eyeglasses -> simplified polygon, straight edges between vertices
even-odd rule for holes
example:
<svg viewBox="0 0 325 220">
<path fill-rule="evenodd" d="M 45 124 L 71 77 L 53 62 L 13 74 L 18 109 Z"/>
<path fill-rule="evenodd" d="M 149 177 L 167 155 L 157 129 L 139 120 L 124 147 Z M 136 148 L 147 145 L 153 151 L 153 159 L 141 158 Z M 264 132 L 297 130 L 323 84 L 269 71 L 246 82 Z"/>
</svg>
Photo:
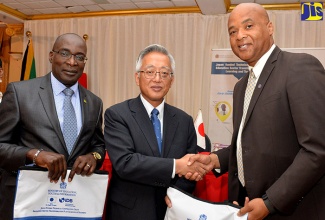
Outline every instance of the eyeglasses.
<svg viewBox="0 0 325 220">
<path fill-rule="evenodd" d="M 148 69 L 140 71 L 137 72 L 144 73 L 145 78 L 148 79 L 153 79 L 155 78 L 157 73 L 159 73 L 159 75 L 163 80 L 169 78 L 171 78 L 172 74 L 173 74 L 169 69 L 165 68 L 161 68 L 160 71 L 155 70 L 157 69 L 148 68 Z"/>
<path fill-rule="evenodd" d="M 67 50 L 61 49 L 62 50 L 56 51 L 52 50 L 52 52 L 58 53 L 60 56 L 66 59 L 70 59 L 73 55 L 75 57 L 76 61 L 81 63 L 83 63 L 81 62 L 86 63 L 87 59 L 87 57 L 85 55 L 81 54 L 72 54 L 71 52 Z"/>
</svg>

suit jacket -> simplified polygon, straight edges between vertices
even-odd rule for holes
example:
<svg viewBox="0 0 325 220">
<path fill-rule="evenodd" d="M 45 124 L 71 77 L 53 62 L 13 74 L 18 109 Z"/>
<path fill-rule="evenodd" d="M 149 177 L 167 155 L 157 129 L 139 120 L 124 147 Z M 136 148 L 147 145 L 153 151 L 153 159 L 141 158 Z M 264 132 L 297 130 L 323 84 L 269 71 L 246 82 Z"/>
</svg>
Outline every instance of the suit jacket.
<svg viewBox="0 0 325 220">
<path fill-rule="evenodd" d="M 2 216 L 9 212 L 8 216 L 12 215 L 13 202 L 16 182 L 16 174 L 19 167 L 31 163 L 31 161 L 26 161 L 26 153 L 32 148 L 42 148 L 46 151 L 50 151 L 64 155 L 67 161 L 68 166 L 72 166 L 77 157 L 94 151 L 99 152 L 104 159 L 105 152 L 102 128 L 102 100 L 81 86 L 79 86 L 80 98 L 82 113 L 82 127 L 71 154 L 69 156 L 65 143 L 56 111 L 52 88 L 49 73 L 45 76 L 26 81 L 12 83 L 8 85 L 0 109 L 1 120 L 0 121 L 0 166 L 2 173 L 2 178 L 0 184 L 0 211 L 2 219 L 8 219 Z M 101 164 L 100 162 L 96 168 L 100 168 Z"/>
<path fill-rule="evenodd" d="M 312 56 L 307 54 L 297 54 L 285 52 L 276 47 L 266 63 L 258 81 L 249 106 L 242 134 L 243 165 L 247 192 L 250 199 L 260 198 L 266 193 L 269 199 L 278 212 L 266 219 L 320 219 L 325 219 L 325 214 L 322 210 L 325 206 L 325 138 L 324 131 L 325 119 L 324 115 L 325 109 L 325 71 L 320 62 Z M 236 85 L 234 91 L 234 131 L 231 146 L 224 150 L 217 152 L 221 165 L 222 172 L 229 170 L 229 200 L 238 200 L 239 183 L 237 175 L 236 146 L 237 137 L 243 111 L 244 98 L 248 75 L 245 75 Z"/>
<path fill-rule="evenodd" d="M 189 192 L 194 191 L 195 183 L 176 176 L 173 180 L 172 178 L 173 164 L 173 158 L 179 159 L 188 153 L 195 153 L 197 145 L 195 129 L 192 118 L 187 114 L 181 110 L 171 106 L 165 103 L 164 109 L 163 130 L 163 138 L 162 155 L 160 155 L 157 142 L 152 124 L 145 108 L 139 96 L 108 108 L 105 113 L 105 126 L 104 135 L 106 148 L 112 162 L 113 168 L 113 175 L 112 175 L 108 193 L 107 214 L 109 220 L 122 219 L 131 219 L 136 220 L 138 219 L 163 220 L 166 210 L 166 205 L 164 199 L 168 187 L 173 184 Z"/>
</svg>

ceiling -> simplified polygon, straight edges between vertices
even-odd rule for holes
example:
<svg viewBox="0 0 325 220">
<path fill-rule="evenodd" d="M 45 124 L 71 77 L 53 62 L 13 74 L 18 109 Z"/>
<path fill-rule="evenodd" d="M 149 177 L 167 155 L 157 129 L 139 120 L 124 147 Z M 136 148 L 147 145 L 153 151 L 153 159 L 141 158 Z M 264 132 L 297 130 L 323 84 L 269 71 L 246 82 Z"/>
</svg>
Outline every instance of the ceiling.
<svg viewBox="0 0 325 220">
<path fill-rule="evenodd" d="M 104 15 L 138 14 L 153 13 L 201 13 L 207 15 L 225 14 L 236 5 L 243 2 L 253 2 L 261 4 L 268 9 L 299 9 L 300 2 L 304 0 L 219 0 L 0 0 L 0 23 L 5 24 L 13 24 L 22 23 L 27 20 L 75 17 L 82 17 Z"/>
</svg>

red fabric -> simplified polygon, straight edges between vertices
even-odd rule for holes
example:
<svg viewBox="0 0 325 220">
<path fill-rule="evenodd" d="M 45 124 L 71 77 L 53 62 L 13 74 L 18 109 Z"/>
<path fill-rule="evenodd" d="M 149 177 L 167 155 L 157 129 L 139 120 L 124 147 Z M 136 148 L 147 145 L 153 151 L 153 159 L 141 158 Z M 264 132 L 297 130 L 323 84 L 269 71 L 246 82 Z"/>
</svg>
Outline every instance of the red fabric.
<svg viewBox="0 0 325 220">
<path fill-rule="evenodd" d="M 107 153 L 107 151 L 105 157 L 102 167 L 101 166 L 100 170 L 104 170 L 109 172 L 109 176 L 111 175 L 112 169 L 112 165 L 109 157 Z"/>
<path fill-rule="evenodd" d="M 215 177 L 211 170 L 208 174 L 207 173 L 203 179 L 203 180 L 198 181 L 194 192 L 194 196 L 198 197 L 198 198 L 212 202 L 222 202 L 228 199 L 228 173 L 224 174 L 223 175 L 219 177 Z"/>
<path fill-rule="evenodd" d="M 223 202 L 228 199 L 228 173 L 224 174 L 219 177 L 215 176 L 211 170 L 210 172 L 205 175 L 202 180 L 198 181 L 194 192 L 193 195 L 201 199 L 206 200 L 212 202 Z M 208 154 L 208 152 L 201 152 L 201 154 Z"/>
<path fill-rule="evenodd" d="M 87 89 L 87 74 L 85 73 L 83 73 L 79 79 L 78 81 L 81 85 Z"/>
</svg>

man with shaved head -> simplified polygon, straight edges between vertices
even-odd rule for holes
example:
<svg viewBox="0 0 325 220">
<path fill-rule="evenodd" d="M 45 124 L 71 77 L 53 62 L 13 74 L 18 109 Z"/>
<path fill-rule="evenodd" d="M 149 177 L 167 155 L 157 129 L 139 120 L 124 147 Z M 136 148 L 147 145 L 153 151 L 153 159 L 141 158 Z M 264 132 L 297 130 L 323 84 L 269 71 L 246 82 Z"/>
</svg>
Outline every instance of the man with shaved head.
<svg viewBox="0 0 325 220">
<path fill-rule="evenodd" d="M 325 218 L 323 210 L 325 206 L 325 138 L 324 131 L 325 119 L 324 115 L 325 109 L 325 70 L 321 63 L 313 56 L 306 54 L 285 52 L 275 45 L 273 37 L 274 27 L 263 7 L 254 3 L 245 3 L 237 5 L 229 16 L 228 29 L 231 47 L 235 54 L 249 65 L 249 72 L 235 85 L 233 101 L 233 124 L 234 130 L 231 144 L 228 148 L 214 152 L 210 156 L 196 155 L 190 158 L 191 162 L 196 160 L 209 164 L 211 168 L 220 168 L 222 173 L 229 172 L 229 200 L 238 202 L 242 207 L 237 215 L 248 214 L 248 220 L 259 219 L 321 220 Z M 190 178 L 195 178 L 196 173 Z"/>
<path fill-rule="evenodd" d="M 30 80 L 19 82 L 9 83 L 0 106 L 0 114 L 4 116 L 0 121 L 0 172 L 2 173 L 0 181 L 0 220 L 13 219 L 13 210 L 18 168 L 25 165 L 32 165 L 48 169 L 48 177 L 51 182 L 57 182 L 67 180 L 71 182 L 75 174 L 88 176 L 101 167 L 105 153 L 102 129 L 102 119 L 103 105 L 101 99 L 77 83 L 83 72 L 87 58 L 87 48 L 83 38 L 73 33 L 67 33 L 58 37 L 49 53 L 49 60 L 52 65 L 52 70 L 47 75 Z M 71 167 L 70 175 L 66 176 L 68 167 Z M 65 117 L 68 111 L 70 117 Z M 71 92 L 66 96 L 67 91 Z"/>
</svg>

